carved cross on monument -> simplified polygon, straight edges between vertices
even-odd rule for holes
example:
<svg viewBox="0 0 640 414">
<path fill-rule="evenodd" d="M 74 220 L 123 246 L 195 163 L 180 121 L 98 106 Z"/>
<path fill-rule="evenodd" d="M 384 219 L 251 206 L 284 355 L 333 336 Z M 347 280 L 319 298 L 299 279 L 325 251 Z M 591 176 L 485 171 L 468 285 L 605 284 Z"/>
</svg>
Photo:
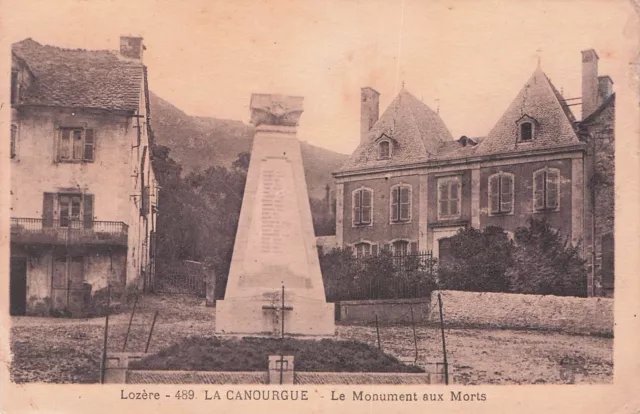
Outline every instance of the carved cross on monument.
<svg viewBox="0 0 640 414">
<path fill-rule="evenodd" d="M 280 311 L 281 327 L 281 338 L 284 339 L 285 332 L 284 325 L 284 316 L 285 316 L 284 312 L 293 310 L 293 306 L 285 306 L 285 289 L 283 284 L 282 288 L 281 301 L 281 306 L 266 305 L 262 306 L 262 310 L 271 310 L 275 312 Z"/>
</svg>

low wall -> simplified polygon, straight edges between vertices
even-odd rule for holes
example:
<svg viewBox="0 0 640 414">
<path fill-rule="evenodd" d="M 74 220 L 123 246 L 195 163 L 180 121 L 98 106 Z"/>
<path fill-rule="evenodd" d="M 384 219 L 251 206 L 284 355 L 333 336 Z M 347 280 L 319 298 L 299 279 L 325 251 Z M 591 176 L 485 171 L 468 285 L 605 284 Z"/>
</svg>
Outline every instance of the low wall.
<svg viewBox="0 0 640 414">
<path fill-rule="evenodd" d="M 613 299 L 599 297 L 587 298 L 499 293 L 451 291 L 436 291 L 430 295 L 435 308 L 428 317 L 429 322 L 438 323 L 437 294 L 441 294 L 443 305 L 443 313 L 446 326 L 482 326 L 500 328 L 555 330 L 571 333 L 586 334 L 613 335 Z"/>
<path fill-rule="evenodd" d="M 336 320 L 345 323 L 373 323 L 377 315 L 379 323 L 407 324 L 411 322 L 411 307 L 416 322 L 439 324 L 439 316 L 437 298 L 440 292 L 442 299 L 445 325 L 451 327 L 487 327 L 505 329 L 521 329 L 548 330 L 579 334 L 613 335 L 613 299 L 600 297 L 587 298 L 499 293 L 452 291 L 434 291 L 430 298 L 408 299 L 344 301 L 336 303 Z"/>
<path fill-rule="evenodd" d="M 379 323 L 388 323 L 407 324 L 411 323 L 411 309 L 413 309 L 414 319 L 415 322 L 427 322 L 430 300 L 427 296 L 427 298 L 409 299 L 365 300 L 351 301 L 342 301 L 335 304 L 337 309 L 336 314 L 336 319 L 341 322 L 348 323 L 370 323 L 374 322 L 377 314 Z"/>
</svg>

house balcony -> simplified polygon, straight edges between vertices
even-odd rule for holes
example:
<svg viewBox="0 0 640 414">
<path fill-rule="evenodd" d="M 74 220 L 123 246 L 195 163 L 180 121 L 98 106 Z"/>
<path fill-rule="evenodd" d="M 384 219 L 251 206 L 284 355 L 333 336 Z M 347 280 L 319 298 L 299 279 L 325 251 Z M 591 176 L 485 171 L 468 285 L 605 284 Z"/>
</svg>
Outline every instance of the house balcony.
<svg viewBox="0 0 640 414">
<path fill-rule="evenodd" d="M 114 221 L 93 221 L 71 220 L 44 220 L 40 218 L 11 218 L 11 242 L 19 244 L 78 245 L 106 245 L 127 246 L 128 227 L 126 223 Z"/>
</svg>

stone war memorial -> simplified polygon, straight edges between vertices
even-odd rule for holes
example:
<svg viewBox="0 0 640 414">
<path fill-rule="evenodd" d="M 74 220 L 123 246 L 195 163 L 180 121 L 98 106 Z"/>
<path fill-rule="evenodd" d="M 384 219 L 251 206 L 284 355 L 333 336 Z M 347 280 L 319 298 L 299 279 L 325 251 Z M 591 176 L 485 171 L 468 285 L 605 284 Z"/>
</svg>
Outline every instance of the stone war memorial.
<svg viewBox="0 0 640 414">
<path fill-rule="evenodd" d="M 303 111 L 303 97 L 262 94 L 253 94 L 250 102 L 251 122 L 256 129 L 228 280 L 224 299 L 216 301 L 216 334 L 263 335 L 292 335 L 326 337 L 335 335 L 334 305 L 326 301 L 316 245 L 299 141 L 296 135 L 298 122 Z"/>
</svg>

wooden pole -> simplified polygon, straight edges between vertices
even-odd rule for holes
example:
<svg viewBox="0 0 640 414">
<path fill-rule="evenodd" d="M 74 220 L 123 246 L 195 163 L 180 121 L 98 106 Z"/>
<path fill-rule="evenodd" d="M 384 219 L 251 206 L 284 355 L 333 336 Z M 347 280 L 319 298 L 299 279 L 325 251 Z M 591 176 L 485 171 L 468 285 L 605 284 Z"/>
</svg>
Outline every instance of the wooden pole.
<svg viewBox="0 0 640 414">
<path fill-rule="evenodd" d="M 414 341 L 415 355 L 415 363 L 417 363 L 418 357 L 418 349 L 417 340 L 416 329 L 415 325 L 413 308 L 414 307 L 410 306 L 411 320 L 413 332 Z"/>
<path fill-rule="evenodd" d="M 146 343 L 145 350 L 145 354 L 146 352 L 147 354 L 150 343 L 152 335 L 156 321 L 156 319 L 158 315 L 158 311 L 156 310 L 154 314 L 154 315 L 151 327 L 148 338 Z"/>
<path fill-rule="evenodd" d="M 131 315 L 130 319 L 126 333 L 122 350 L 122 352 L 125 352 L 129 334 L 132 322 L 135 312 L 138 301 L 138 295 L 136 295 L 134 304 L 133 306 Z"/>
<path fill-rule="evenodd" d="M 102 357 L 101 361 L 100 382 L 102 384 L 104 384 L 105 368 L 106 370 L 107 352 L 108 329 L 109 323 L 110 299 L 110 295 L 111 287 L 112 286 L 108 285 L 107 292 L 108 292 L 106 313 L 103 343 Z"/>
<path fill-rule="evenodd" d="M 440 323 L 442 339 L 443 354 L 444 366 L 444 375 L 445 385 L 448 385 L 448 367 L 447 356 L 445 336 L 444 329 L 443 315 L 442 308 L 442 303 L 441 294 L 438 292 L 439 311 L 440 315 Z"/>
<path fill-rule="evenodd" d="M 376 330 L 377 338 L 378 348 L 381 349 L 381 345 L 379 329 L 378 318 L 377 313 L 375 316 Z"/>
<path fill-rule="evenodd" d="M 285 298 L 285 288 L 283 284 L 282 289 L 282 293 L 281 300 L 282 298 L 281 309 L 281 342 L 280 375 L 280 384 L 283 385 L 283 376 L 284 354 L 284 326 Z"/>
</svg>

